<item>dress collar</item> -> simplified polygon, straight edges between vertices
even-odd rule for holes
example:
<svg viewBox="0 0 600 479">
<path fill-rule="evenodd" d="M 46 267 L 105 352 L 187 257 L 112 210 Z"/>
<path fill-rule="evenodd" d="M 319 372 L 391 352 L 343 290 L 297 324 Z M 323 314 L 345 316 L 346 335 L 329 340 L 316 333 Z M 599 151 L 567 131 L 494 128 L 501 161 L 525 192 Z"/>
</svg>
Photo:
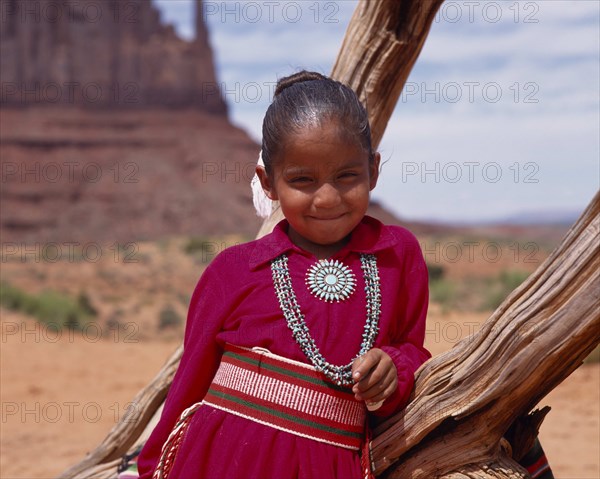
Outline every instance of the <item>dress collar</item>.
<svg viewBox="0 0 600 479">
<path fill-rule="evenodd" d="M 398 238 L 378 220 L 369 216 L 364 216 L 360 223 L 355 227 L 347 244 L 332 257 L 339 259 L 351 252 L 362 253 L 373 253 L 394 246 L 398 243 Z M 252 270 L 263 264 L 286 252 L 292 250 L 306 256 L 312 256 L 312 254 L 293 244 L 287 233 L 289 222 L 284 219 L 276 225 L 271 233 L 256 241 L 254 249 L 251 254 L 249 265 Z"/>
</svg>

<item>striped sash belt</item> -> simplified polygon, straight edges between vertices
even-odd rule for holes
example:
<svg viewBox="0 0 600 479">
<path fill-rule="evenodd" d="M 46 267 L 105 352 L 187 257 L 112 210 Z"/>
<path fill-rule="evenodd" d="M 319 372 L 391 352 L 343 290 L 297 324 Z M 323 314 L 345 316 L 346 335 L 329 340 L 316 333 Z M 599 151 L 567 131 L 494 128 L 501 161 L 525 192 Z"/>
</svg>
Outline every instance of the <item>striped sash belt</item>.
<svg viewBox="0 0 600 479">
<path fill-rule="evenodd" d="M 296 435 L 355 450 L 360 449 L 364 433 L 366 413 L 364 403 L 356 400 L 350 389 L 338 386 L 329 380 L 314 367 L 273 354 L 261 348 L 250 349 L 227 344 L 220 366 L 202 403 Z"/>
</svg>

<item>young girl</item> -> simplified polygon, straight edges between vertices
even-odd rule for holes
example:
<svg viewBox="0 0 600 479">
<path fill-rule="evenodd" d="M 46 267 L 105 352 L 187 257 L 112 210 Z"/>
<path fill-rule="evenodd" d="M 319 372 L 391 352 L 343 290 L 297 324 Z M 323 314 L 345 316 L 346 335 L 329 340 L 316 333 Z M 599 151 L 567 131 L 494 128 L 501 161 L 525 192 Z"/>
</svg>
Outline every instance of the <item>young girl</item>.
<svg viewBox="0 0 600 479">
<path fill-rule="evenodd" d="M 353 90 L 320 74 L 303 71 L 280 80 L 263 124 L 262 158 L 265 164 L 256 168 L 263 190 L 271 200 L 278 200 L 285 217 L 267 237 L 227 249 L 215 258 L 203 274 L 192 297 L 186 327 L 183 356 L 169 392 L 161 418 L 139 457 L 138 465 L 142 479 L 154 477 L 235 479 L 362 478 L 368 470 L 368 454 L 362 452 L 368 417 L 387 417 L 405 407 L 413 387 L 415 370 L 430 356 L 423 346 L 428 299 L 427 270 L 416 238 L 399 226 L 386 226 L 366 215 L 370 192 L 377 183 L 381 155 L 373 151 L 367 114 Z"/>
</svg>

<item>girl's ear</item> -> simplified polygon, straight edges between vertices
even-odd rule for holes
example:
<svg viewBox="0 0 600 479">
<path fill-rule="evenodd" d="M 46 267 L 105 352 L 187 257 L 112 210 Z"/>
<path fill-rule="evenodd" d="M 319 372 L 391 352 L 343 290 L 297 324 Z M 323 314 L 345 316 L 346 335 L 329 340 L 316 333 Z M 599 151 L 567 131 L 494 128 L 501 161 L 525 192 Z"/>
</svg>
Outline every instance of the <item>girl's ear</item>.
<svg viewBox="0 0 600 479">
<path fill-rule="evenodd" d="M 380 164 L 381 157 L 379 152 L 376 152 L 372 161 L 369 166 L 370 180 L 370 190 L 374 189 L 378 181 Z"/>
<path fill-rule="evenodd" d="M 260 181 L 263 190 L 268 198 L 273 201 L 277 201 L 278 197 L 272 182 L 265 169 L 263 166 L 257 166 L 255 171 Z"/>
</svg>

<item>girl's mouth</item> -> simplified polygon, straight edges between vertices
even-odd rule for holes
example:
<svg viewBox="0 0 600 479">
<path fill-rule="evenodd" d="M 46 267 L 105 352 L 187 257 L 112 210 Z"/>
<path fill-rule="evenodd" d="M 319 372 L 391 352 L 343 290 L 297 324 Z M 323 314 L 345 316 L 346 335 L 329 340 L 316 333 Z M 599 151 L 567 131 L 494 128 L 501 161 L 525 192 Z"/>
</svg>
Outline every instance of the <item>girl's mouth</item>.
<svg viewBox="0 0 600 479">
<path fill-rule="evenodd" d="M 327 216 L 311 216 L 312 219 L 322 221 L 328 221 L 335 220 L 340 218 L 345 215 L 342 212 L 342 214 Z"/>
</svg>

